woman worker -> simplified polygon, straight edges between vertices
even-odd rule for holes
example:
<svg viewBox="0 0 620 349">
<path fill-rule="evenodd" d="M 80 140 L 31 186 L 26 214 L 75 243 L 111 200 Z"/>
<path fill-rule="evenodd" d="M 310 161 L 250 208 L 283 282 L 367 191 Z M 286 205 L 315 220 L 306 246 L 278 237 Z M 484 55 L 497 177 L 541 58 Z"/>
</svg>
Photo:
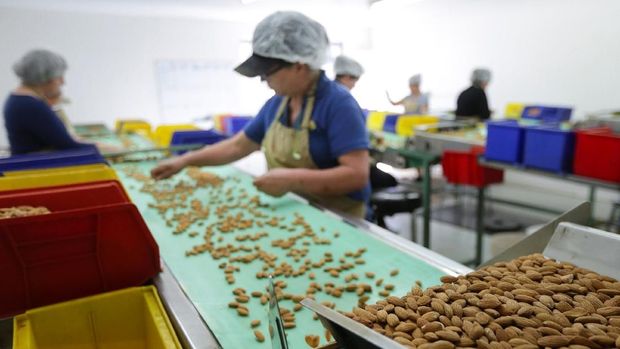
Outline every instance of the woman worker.
<svg viewBox="0 0 620 349">
<path fill-rule="evenodd" d="M 490 118 L 490 112 L 486 95 L 485 90 L 491 79 L 491 73 L 489 69 L 480 68 L 473 70 L 471 77 L 472 86 L 461 92 L 457 99 L 457 108 L 455 113 L 457 117 L 477 118 L 481 120 L 486 120 Z"/>
<path fill-rule="evenodd" d="M 423 94 L 420 89 L 421 79 L 421 74 L 417 74 L 412 76 L 409 80 L 410 95 L 406 96 L 402 100 L 398 101 L 393 101 L 386 90 L 386 94 L 388 99 L 392 105 L 402 105 L 404 108 L 404 114 L 427 114 L 429 107 L 429 99 L 427 94 Z"/>
<path fill-rule="evenodd" d="M 364 72 L 364 70 L 360 63 L 347 56 L 343 55 L 339 55 L 335 60 L 334 65 L 334 71 L 336 75 L 335 81 L 346 87 L 348 90 L 352 90 L 361 76 Z"/>
<path fill-rule="evenodd" d="M 168 178 L 187 166 L 221 165 L 234 161 L 262 148 L 267 159 L 268 173 L 254 179 L 254 185 L 260 190 L 270 195 L 278 197 L 290 191 L 304 195 L 329 208 L 360 217 L 364 217 L 365 203 L 371 193 L 368 182 L 369 172 L 368 138 L 363 121 L 362 110 L 350 94 L 327 77 L 320 67 L 325 61 L 330 42 L 322 25 L 298 12 L 277 12 L 262 20 L 256 27 L 253 37 L 253 54 L 234 70 L 247 77 L 260 76 L 275 93 L 264 105 L 257 115 L 245 129 L 231 138 L 210 146 L 164 161 L 150 172 L 154 179 Z"/>
<path fill-rule="evenodd" d="M 64 83 L 64 74 L 67 68 L 66 62 L 59 54 L 46 50 L 32 50 L 23 56 L 12 68 L 21 81 L 21 85 L 12 92 L 7 99 L 4 106 L 4 119 L 12 155 L 51 150 L 62 150 L 93 147 L 94 144 L 77 142 L 70 134 L 60 118 L 52 109 L 52 105 L 61 98 L 62 94 L 61 88 Z"/>
</svg>

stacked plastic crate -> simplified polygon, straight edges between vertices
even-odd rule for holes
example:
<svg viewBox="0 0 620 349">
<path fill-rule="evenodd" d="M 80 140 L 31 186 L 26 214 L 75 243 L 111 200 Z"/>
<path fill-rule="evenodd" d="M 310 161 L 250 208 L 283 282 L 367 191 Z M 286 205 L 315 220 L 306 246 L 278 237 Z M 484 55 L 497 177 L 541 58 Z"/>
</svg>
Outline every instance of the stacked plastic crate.
<svg viewBox="0 0 620 349">
<path fill-rule="evenodd" d="M 5 287 L 0 287 L 0 318 L 21 314 L 14 319 L 14 348 L 33 348 L 60 345 L 75 347 L 104 346 L 119 339 L 114 337 L 119 326 L 130 329 L 151 328 L 151 331 L 122 331 L 121 337 L 134 343 L 165 342 L 160 347 L 180 347 L 163 309 L 153 290 L 154 296 L 126 296 L 134 293 L 147 294 L 148 290 L 133 291 L 125 288 L 143 285 L 160 272 L 159 249 L 137 208 L 131 202 L 113 170 L 107 166 L 102 156 L 94 149 L 65 151 L 31 155 L 23 155 L 0 159 L 0 208 L 19 211 L 28 208 L 43 208 L 43 214 L 31 215 L 16 214 L 0 220 L 0 273 Z M 131 307 L 150 308 L 143 319 L 117 316 L 110 323 L 110 308 L 97 303 L 104 302 L 115 302 L 115 310 Z M 166 332 L 166 335 L 154 334 L 150 322 L 156 323 L 155 332 Z M 151 308 L 160 306 L 159 316 Z M 108 295 L 101 293 L 122 290 Z M 62 322 L 49 320 L 63 318 Z"/>
<path fill-rule="evenodd" d="M 567 173 L 571 171 L 574 147 L 574 133 L 570 130 L 563 128 L 560 124 L 569 120 L 573 109 L 561 107 L 527 106 L 523 108 L 521 119 L 529 120 L 529 123 L 520 122 L 515 120 L 500 121 L 487 123 L 487 138 L 485 158 L 491 161 L 498 161 L 556 173 Z"/>
</svg>

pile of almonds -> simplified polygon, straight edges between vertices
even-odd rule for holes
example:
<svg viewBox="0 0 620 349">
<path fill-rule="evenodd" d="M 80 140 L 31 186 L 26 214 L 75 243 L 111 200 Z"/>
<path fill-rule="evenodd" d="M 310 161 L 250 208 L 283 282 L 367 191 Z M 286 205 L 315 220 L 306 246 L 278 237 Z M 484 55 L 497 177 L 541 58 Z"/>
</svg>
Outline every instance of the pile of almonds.
<svg viewBox="0 0 620 349">
<path fill-rule="evenodd" d="M 29 206 L 16 206 L 14 207 L 0 208 L 0 219 L 4 219 L 22 217 L 40 215 L 48 214 L 51 213 L 49 209 L 45 207 L 41 206 L 37 207 Z"/>
<path fill-rule="evenodd" d="M 404 297 L 391 296 L 372 305 L 354 309 L 346 315 L 407 347 L 425 349 L 446 349 L 462 347 L 472 347 L 497 349 L 564 348 L 578 349 L 593 348 L 620 348 L 620 281 L 568 263 L 548 259 L 538 253 L 506 262 L 500 262 L 460 277 L 444 276 L 441 280 L 444 284 L 423 290 L 416 286 Z"/>
</svg>

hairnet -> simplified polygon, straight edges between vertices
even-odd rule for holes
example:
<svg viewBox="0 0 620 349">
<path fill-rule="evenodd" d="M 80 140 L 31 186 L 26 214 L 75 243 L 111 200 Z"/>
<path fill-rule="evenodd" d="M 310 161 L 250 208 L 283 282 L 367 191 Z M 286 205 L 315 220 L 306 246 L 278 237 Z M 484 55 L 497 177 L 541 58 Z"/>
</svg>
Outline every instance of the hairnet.
<svg viewBox="0 0 620 349">
<path fill-rule="evenodd" d="M 290 11 L 279 11 L 270 15 L 261 21 L 257 26 L 254 32 L 253 39 L 253 53 L 266 57 L 280 59 L 292 63 L 301 63 L 308 64 L 311 68 L 316 69 L 320 68 L 326 61 L 329 47 L 329 41 L 325 29 L 321 24 L 298 12 Z"/>
<path fill-rule="evenodd" d="M 473 71 L 471 76 L 471 80 L 473 84 L 484 82 L 489 82 L 491 78 L 491 72 L 487 69 L 482 68 L 478 68 Z"/>
<path fill-rule="evenodd" d="M 409 80 L 409 85 L 420 85 L 421 83 L 421 76 L 420 74 L 416 74 L 412 76 L 411 76 Z"/>
<path fill-rule="evenodd" d="M 336 75 L 348 75 L 359 78 L 364 72 L 364 70 L 361 64 L 349 57 L 343 55 L 339 55 L 335 60 L 334 65 L 334 70 Z"/>
<path fill-rule="evenodd" d="M 51 51 L 42 49 L 35 50 L 32 50 L 27 53 L 17 62 L 12 66 L 15 73 L 21 80 L 23 84 L 30 85 L 36 85 L 43 84 L 55 78 L 62 77 L 67 69 L 67 64 L 63 57 Z"/>
</svg>

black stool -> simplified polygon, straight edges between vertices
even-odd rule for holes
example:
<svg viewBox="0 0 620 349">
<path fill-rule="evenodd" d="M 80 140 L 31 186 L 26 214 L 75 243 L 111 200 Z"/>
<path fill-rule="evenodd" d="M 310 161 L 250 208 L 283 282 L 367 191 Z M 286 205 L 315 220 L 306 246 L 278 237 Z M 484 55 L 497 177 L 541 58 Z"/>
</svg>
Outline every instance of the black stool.
<svg viewBox="0 0 620 349">
<path fill-rule="evenodd" d="M 416 225 L 414 211 L 422 205 L 421 194 L 409 188 L 399 184 L 393 176 L 377 168 L 376 165 L 371 165 L 370 172 L 370 180 L 372 188 L 370 203 L 373 210 L 373 220 L 380 226 L 387 229 L 384 218 L 397 213 L 411 213 L 412 217 L 411 223 L 412 241 L 416 241 Z"/>
</svg>

